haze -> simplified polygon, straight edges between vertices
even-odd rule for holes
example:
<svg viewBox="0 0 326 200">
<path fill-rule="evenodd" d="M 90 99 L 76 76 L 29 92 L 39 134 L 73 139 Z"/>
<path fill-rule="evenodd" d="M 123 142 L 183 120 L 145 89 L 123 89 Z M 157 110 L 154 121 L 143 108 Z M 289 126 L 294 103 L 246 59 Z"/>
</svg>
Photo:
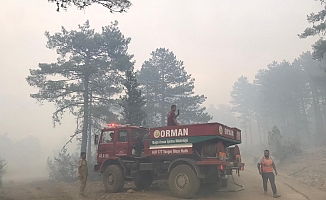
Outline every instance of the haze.
<svg viewBox="0 0 326 200">
<path fill-rule="evenodd" d="M 297 34 L 302 32 L 308 25 L 305 15 L 321 9 L 320 3 L 312 0 L 304 1 L 286 0 L 251 0 L 243 1 L 227 0 L 223 1 L 167 0 L 157 0 L 153 1 L 137 0 L 132 1 L 133 5 L 127 13 L 121 14 L 112 14 L 106 9 L 100 6 L 92 6 L 84 11 L 79 11 L 72 7 L 67 11 L 55 12 L 56 5 L 49 3 L 45 0 L 32 0 L 28 1 L 16 0 L 0 4 L 1 43 L 0 48 L 0 82 L 1 86 L 0 97 L 2 104 L 0 108 L 0 135 L 6 133 L 9 138 L 16 142 L 31 135 L 39 139 L 42 147 L 42 154 L 39 158 L 40 165 L 45 169 L 47 156 L 53 156 L 53 151 L 60 149 L 74 132 L 75 128 L 75 122 L 73 117 L 67 114 L 62 121 L 62 125 L 53 128 L 51 115 L 54 110 L 53 104 L 45 102 L 42 107 L 33 99 L 28 96 L 36 90 L 27 85 L 25 78 L 29 75 L 29 69 L 36 69 L 39 62 L 55 62 L 57 52 L 46 49 L 46 39 L 43 32 L 48 31 L 52 34 L 59 31 L 63 25 L 67 30 L 76 29 L 78 24 L 82 24 L 88 19 L 92 28 L 99 29 L 114 20 L 118 20 L 120 29 L 124 35 L 131 38 L 129 53 L 135 55 L 136 69 L 140 69 L 142 63 L 150 57 L 150 52 L 160 47 L 165 47 L 174 52 L 178 59 L 184 61 L 187 70 L 195 79 L 195 93 L 208 96 L 204 106 L 223 104 L 229 104 L 231 87 L 240 75 L 247 76 L 251 81 L 259 69 L 266 68 L 273 60 L 280 61 L 284 59 L 291 61 L 305 51 L 311 50 L 311 46 L 317 38 L 299 39 Z M 69 146 L 72 151 L 76 147 Z"/>
</svg>

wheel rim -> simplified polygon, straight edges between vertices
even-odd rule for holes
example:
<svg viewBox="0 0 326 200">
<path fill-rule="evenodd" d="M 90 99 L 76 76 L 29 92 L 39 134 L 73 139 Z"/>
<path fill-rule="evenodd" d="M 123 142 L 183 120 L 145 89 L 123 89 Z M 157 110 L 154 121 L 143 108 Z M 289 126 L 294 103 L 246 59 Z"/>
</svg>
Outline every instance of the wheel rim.
<svg viewBox="0 0 326 200">
<path fill-rule="evenodd" d="M 189 179 L 187 175 L 182 173 L 181 173 L 177 175 L 175 179 L 175 185 L 176 185 L 178 189 L 184 189 L 188 187 L 189 183 Z"/>
<path fill-rule="evenodd" d="M 109 185 L 113 185 L 114 181 L 114 177 L 112 173 L 109 173 L 108 176 L 108 181 L 107 181 Z"/>
</svg>

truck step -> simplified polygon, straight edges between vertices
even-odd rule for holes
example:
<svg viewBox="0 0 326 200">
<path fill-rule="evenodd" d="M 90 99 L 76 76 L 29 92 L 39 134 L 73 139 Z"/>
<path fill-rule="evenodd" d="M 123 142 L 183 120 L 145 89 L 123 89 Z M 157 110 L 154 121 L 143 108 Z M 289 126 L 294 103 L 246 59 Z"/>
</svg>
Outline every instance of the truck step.
<svg viewBox="0 0 326 200">
<path fill-rule="evenodd" d="M 126 176 L 125 179 L 127 181 L 133 181 L 134 179 L 134 177 L 130 176 Z"/>
<path fill-rule="evenodd" d="M 123 160 L 124 163 L 134 163 L 136 161 L 128 160 Z"/>
</svg>

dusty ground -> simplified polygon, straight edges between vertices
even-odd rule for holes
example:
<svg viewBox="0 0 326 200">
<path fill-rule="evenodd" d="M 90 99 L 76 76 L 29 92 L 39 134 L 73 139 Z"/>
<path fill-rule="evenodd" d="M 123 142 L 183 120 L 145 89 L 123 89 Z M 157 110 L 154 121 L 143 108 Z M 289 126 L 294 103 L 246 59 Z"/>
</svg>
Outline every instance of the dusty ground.
<svg viewBox="0 0 326 200">
<path fill-rule="evenodd" d="M 291 158 L 287 161 L 277 165 L 279 174 L 276 178 L 277 187 L 280 195 L 282 195 L 281 199 L 294 200 L 322 200 L 326 199 L 326 148 L 319 148 L 310 150 L 305 152 L 300 156 Z M 0 192 L 0 200 L 75 200 L 80 199 L 78 196 L 79 183 L 68 183 L 52 181 L 16 182 L 5 182 Z M 244 161 L 246 165 L 245 171 L 241 172 L 241 176 L 234 175 L 235 182 L 244 186 L 244 190 L 236 192 L 231 192 L 240 188 L 233 183 L 232 177 L 229 178 L 228 188 L 229 192 L 224 191 L 216 192 L 211 192 L 202 188 L 197 198 L 211 200 L 215 199 L 224 200 L 250 200 L 273 199 L 269 188 L 269 195 L 265 196 L 263 195 L 261 178 L 251 158 L 250 160 Z M 157 199 L 162 200 L 172 200 L 177 198 L 173 198 L 166 184 L 155 184 L 150 190 L 144 191 L 134 191 L 130 193 L 126 191 L 135 186 L 131 183 L 125 183 L 125 191 L 120 193 L 112 194 L 105 193 L 103 186 L 101 182 L 92 182 L 87 185 L 86 191 L 87 199 L 92 200 L 114 200 L 118 199 L 153 200 Z"/>
<path fill-rule="evenodd" d="M 78 183 L 69 184 L 61 182 L 40 181 L 38 182 L 10 183 L 6 183 L 3 187 L 0 193 L 0 199 L 3 200 L 73 200 L 79 199 L 78 194 Z M 231 199 L 235 200 L 268 199 L 272 199 L 270 190 L 268 196 L 263 196 L 261 178 L 255 168 L 248 167 L 245 171 L 241 173 L 241 177 L 234 176 L 236 182 L 244 186 L 244 190 L 237 192 L 222 192 L 212 193 L 202 190 L 197 199 L 205 199 L 210 200 L 217 199 L 224 200 Z M 177 199 L 172 197 L 169 191 L 163 187 L 154 186 L 151 190 L 145 191 L 140 191 L 128 194 L 127 189 L 132 188 L 134 184 L 125 184 L 125 191 L 117 194 L 109 194 L 105 193 L 101 182 L 95 182 L 93 183 L 89 183 L 86 192 L 88 197 L 84 199 L 98 200 L 103 199 L 109 200 L 122 199 L 153 199 L 168 200 Z M 279 192 L 282 196 L 281 199 L 296 200 L 307 200 L 305 199 L 319 200 L 326 199 L 326 193 L 316 188 L 310 187 L 297 181 L 286 175 L 281 174 L 276 179 Z M 237 188 L 232 182 L 230 178 L 228 190 L 233 190 Z"/>
<path fill-rule="evenodd" d="M 293 157 L 283 163 L 279 163 L 279 168 L 286 174 L 292 177 L 296 180 L 306 184 L 310 186 L 318 188 L 326 192 L 326 147 L 316 148 L 308 150 L 304 152 L 299 156 Z"/>
</svg>

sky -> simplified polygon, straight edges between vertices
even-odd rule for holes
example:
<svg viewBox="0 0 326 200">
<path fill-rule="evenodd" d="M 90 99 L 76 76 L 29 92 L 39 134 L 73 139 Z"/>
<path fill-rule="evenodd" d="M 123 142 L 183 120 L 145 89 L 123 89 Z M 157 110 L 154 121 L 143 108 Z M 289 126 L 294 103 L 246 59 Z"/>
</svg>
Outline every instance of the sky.
<svg viewBox="0 0 326 200">
<path fill-rule="evenodd" d="M 139 69 L 144 61 L 150 58 L 150 53 L 157 48 L 164 47 L 174 52 L 178 59 L 184 61 L 185 69 L 195 80 L 195 92 L 207 96 L 206 105 L 230 104 L 230 92 L 235 81 L 241 76 L 246 76 L 252 81 L 258 70 L 266 68 L 273 60 L 280 61 L 284 60 L 292 61 L 303 52 L 311 50 L 311 46 L 318 38 L 299 39 L 297 35 L 303 31 L 309 25 L 306 20 L 307 14 L 323 9 L 318 1 L 310 0 L 301 1 L 295 0 L 214 0 L 132 0 L 133 5 L 125 14 L 111 14 L 106 8 L 96 5 L 90 7 L 83 11 L 78 10 L 74 7 L 70 7 L 67 11 L 56 12 L 56 5 L 44 0 L 12 0 L 0 5 L 0 21 L 1 27 L 0 42 L 0 97 L 1 101 L 0 112 L 0 134 L 8 133 L 14 141 L 31 135 L 39 138 L 44 148 L 48 151 L 61 148 L 74 132 L 75 124 L 73 117 L 66 113 L 61 124 L 53 128 L 51 115 L 54 110 L 54 105 L 46 102 L 42 106 L 29 96 L 38 90 L 29 86 L 25 79 L 29 74 L 29 69 L 37 69 L 38 63 L 55 62 L 57 56 L 55 51 L 46 48 L 46 38 L 43 32 L 48 31 L 52 34 L 60 31 L 62 26 L 69 30 L 74 30 L 78 28 L 78 24 L 83 24 L 86 20 L 90 20 L 90 25 L 98 31 L 104 26 L 109 25 L 111 21 L 118 20 L 120 29 L 125 36 L 131 38 L 129 53 L 134 55 L 136 63 L 135 68 Z"/>
</svg>

